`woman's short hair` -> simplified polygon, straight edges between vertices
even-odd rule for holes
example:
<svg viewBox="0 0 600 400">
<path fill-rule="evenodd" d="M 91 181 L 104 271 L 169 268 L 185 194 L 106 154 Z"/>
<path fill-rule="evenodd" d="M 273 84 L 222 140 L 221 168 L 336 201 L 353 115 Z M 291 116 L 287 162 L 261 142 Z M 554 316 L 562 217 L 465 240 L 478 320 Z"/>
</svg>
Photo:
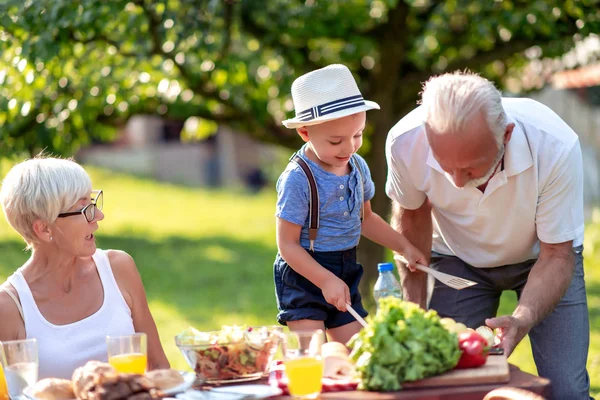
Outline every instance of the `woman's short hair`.
<svg viewBox="0 0 600 400">
<path fill-rule="evenodd" d="M 55 221 L 60 213 L 65 212 L 75 205 L 82 197 L 89 196 L 92 190 L 91 179 L 85 170 L 77 163 L 71 159 L 62 159 L 40 155 L 17 164 L 10 170 L 4 179 L 0 191 L 0 201 L 9 224 L 24 238 L 29 250 L 38 239 L 33 229 L 33 223 L 37 220 L 41 220 L 51 224 Z"/>
<path fill-rule="evenodd" d="M 459 132 L 480 112 L 484 112 L 489 127 L 493 133 L 499 145 L 503 143 L 507 121 L 507 117 L 502 105 L 501 93 L 497 90 L 493 83 L 475 73 L 458 71 L 453 73 L 449 73 L 434 77 L 427 81 L 423 86 L 421 103 L 425 109 L 425 121 L 427 125 L 437 132 Z"/>
</svg>

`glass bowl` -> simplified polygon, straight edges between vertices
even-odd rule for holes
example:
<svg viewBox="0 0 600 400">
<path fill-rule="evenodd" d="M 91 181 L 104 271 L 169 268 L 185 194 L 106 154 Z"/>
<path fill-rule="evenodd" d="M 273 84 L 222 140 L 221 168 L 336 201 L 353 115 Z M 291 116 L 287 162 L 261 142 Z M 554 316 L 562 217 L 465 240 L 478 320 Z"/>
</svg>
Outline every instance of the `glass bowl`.
<svg viewBox="0 0 600 400">
<path fill-rule="evenodd" d="M 175 336 L 175 343 L 182 353 L 189 366 L 195 371 L 198 376 L 202 377 L 209 383 L 242 382 L 258 379 L 265 376 L 276 352 L 282 336 L 282 328 L 278 326 L 264 326 L 252 327 L 224 326 L 221 331 L 215 331 L 201 332 L 194 329 L 189 329 Z"/>
</svg>

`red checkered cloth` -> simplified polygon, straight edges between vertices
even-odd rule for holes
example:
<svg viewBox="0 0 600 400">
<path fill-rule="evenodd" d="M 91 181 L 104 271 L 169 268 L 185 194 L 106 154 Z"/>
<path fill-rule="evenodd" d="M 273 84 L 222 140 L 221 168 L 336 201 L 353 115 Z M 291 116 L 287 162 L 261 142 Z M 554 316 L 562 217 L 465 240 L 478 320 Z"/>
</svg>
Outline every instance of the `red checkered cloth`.
<svg viewBox="0 0 600 400">
<path fill-rule="evenodd" d="M 280 388 L 284 392 L 285 396 L 289 394 L 288 387 L 288 381 L 282 360 L 277 360 L 272 363 L 270 369 L 268 381 L 269 385 Z M 359 382 L 354 380 L 348 380 L 325 378 L 322 378 L 322 392 L 332 392 L 356 390 Z"/>
</svg>

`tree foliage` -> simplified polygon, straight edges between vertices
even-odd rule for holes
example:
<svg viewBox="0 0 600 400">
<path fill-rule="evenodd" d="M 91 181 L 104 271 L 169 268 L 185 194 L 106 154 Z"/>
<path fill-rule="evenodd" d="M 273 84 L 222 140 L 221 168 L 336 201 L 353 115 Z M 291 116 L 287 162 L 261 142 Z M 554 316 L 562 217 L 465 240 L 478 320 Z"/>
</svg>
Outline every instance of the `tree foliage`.
<svg viewBox="0 0 600 400">
<path fill-rule="evenodd" d="M 295 132 L 282 128 L 279 122 L 292 114 L 293 107 L 289 93 L 292 80 L 302 73 L 336 62 L 344 63 L 354 71 L 365 97 L 378 102 L 383 110 L 369 113 L 368 141 L 362 150 L 370 163 L 378 191 L 373 209 L 385 215 L 388 203 L 382 190 L 385 178 L 384 143 L 387 132 L 395 122 L 414 106 L 422 84 L 430 75 L 463 68 L 474 70 L 502 85 L 528 61 L 523 51 L 533 46 L 540 57 L 555 57 L 572 48 L 575 41 L 600 30 L 599 0 L 534 1 L 510 0 L 403 0 L 90 0 L 6 0 L 0 14 L 0 155 L 45 148 L 58 153 L 69 153 L 92 138 L 110 139 L 114 126 L 124 123 L 133 114 L 155 114 L 180 121 L 192 116 L 229 125 L 259 139 L 293 147 L 298 144 Z M 366 245 L 371 262 L 382 254 Z"/>
<path fill-rule="evenodd" d="M 66 0 L 8 0 L 1 11 L 0 46 L 0 118 L 3 153 L 45 147 L 60 153 L 70 152 L 91 137 L 109 138 L 113 127 L 136 113 L 158 114 L 175 120 L 193 116 L 233 125 L 260 139 L 295 145 L 295 135 L 281 128 L 279 122 L 291 114 L 292 106 L 289 95 L 290 83 L 296 75 L 331 63 L 342 62 L 355 71 L 367 98 L 381 98 L 385 112 L 397 118 L 414 104 L 420 83 L 431 74 L 468 67 L 498 81 L 524 62 L 522 50 L 537 45 L 546 57 L 559 55 L 572 46 L 575 38 L 598 30 L 598 1 L 556 1 L 534 2 L 513 1 L 345 0 L 318 1 L 146 0 L 122 1 L 84 0 L 76 3 Z"/>
</svg>

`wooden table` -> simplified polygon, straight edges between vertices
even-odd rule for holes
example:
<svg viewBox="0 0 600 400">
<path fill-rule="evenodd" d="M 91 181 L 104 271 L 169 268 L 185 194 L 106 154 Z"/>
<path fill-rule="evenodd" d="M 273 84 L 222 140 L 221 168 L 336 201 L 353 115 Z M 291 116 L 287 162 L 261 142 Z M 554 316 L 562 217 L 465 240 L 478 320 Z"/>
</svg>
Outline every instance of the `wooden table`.
<svg viewBox="0 0 600 400">
<path fill-rule="evenodd" d="M 510 381 L 503 384 L 493 384 L 445 387 L 430 388 L 424 389 L 408 389 L 396 392 L 381 393 L 377 392 L 353 391 L 322 393 L 318 399 L 326 399 L 349 400 L 355 399 L 362 400 L 370 399 L 377 400 L 404 400 L 409 399 L 432 400 L 481 400 L 487 393 L 496 388 L 504 386 L 508 386 L 522 388 L 536 393 L 545 397 L 549 396 L 550 385 L 550 381 L 522 371 L 514 365 L 510 365 Z M 289 396 L 280 396 L 275 399 L 293 399 Z"/>
</svg>

